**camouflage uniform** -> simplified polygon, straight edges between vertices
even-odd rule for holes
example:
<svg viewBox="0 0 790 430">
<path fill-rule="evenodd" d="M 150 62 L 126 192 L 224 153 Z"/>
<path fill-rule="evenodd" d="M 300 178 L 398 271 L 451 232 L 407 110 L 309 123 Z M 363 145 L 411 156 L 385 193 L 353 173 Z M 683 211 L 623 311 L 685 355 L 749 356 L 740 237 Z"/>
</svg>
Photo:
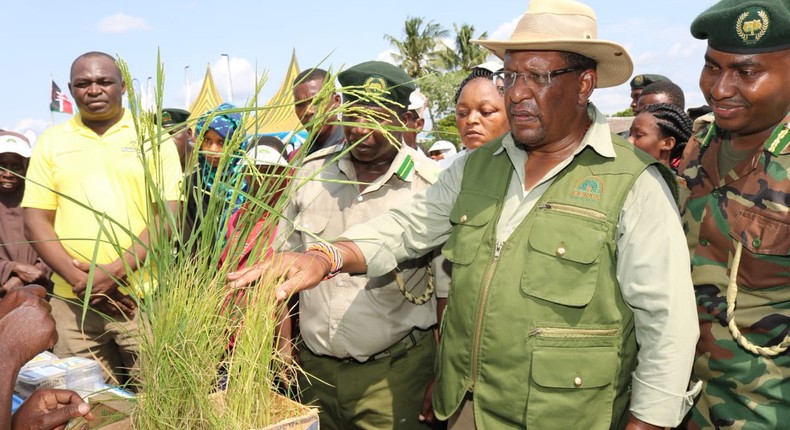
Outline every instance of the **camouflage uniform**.
<svg viewBox="0 0 790 430">
<path fill-rule="evenodd" d="M 790 329 L 790 125 L 789 114 L 762 147 L 723 175 L 718 172 L 717 161 L 723 140 L 729 135 L 714 124 L 700 131 L 689 143 L 680 166 L 681 206 L 691 258 L 693 279 L 699 314 L 700 336 L 692 376 L 704 382 L 702 394 L 687 420 L 688 429 L 709 428 L 776 429 L 790 426 L 790 356 L 786 350 L 771 358 L 750 352 L 738 344 L 728 328 L 726 295 L 737 243 L 742 243 L 742 254 L 737 275 L 738 294 L 734 317 L 743 336 L 755 345 L 774 346 L 784 341 Z"/>
</svg>

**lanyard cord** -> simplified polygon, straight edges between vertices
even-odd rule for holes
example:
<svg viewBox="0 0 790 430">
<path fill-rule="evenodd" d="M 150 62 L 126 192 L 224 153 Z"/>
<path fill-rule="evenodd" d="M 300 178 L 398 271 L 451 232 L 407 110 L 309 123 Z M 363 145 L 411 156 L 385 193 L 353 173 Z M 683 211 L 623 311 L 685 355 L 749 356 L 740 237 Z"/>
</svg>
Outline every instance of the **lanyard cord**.
<svg viewBox="0 0 790 430">
<path fill-rule="evenodd" d="M 786 336 L 782 342 L 776 345 L 768 347 L 758 346 L 754 344 L 743 336 L 737 326 L 734 315 L 736 298 L 738 291 L 737 278 L 742 252 L 743 245 L 740 240 L 736 240 L 736 246 L 726 296 L 727 309 L 726 310 L 726 316 L 729 330 L 732 336 L 743 348 L 752 353 L 756 354 L 769 358 L 784 353 L 790 345 L 790 336 Z"/>
</svg>

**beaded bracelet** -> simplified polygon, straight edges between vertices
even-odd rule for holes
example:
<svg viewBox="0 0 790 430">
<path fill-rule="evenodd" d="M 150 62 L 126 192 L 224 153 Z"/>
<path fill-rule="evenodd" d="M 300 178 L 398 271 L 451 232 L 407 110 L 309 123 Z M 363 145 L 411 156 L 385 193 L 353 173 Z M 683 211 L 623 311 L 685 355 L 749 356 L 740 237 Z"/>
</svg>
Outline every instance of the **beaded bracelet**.
<svg viewBox="0 0 790 430">
<path fill-rule="evenodd" d="M 308 245 L 305 252 L 318 251 L 326 255 L 330 261 L 330 272 L 325 276 L 324 280 L 330 279 L 337 275 L 341 270 L 343 266 L 343 259 L 340 251 L 335 247 L 326 243 L 320 242 L 315 242 Z"/>
</svg>

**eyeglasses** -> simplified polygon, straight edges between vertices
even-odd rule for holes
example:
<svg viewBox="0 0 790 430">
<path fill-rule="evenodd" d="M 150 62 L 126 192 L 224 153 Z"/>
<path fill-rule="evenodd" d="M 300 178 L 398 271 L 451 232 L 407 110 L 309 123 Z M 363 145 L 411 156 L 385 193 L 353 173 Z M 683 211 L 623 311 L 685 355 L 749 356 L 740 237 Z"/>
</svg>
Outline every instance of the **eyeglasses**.
<svg viewBox="0 0 790 430">
<path fill-rule="evenodd" d="M 536 72 L 528 72 L 520 73 L 509 71 L 503 71 L 497 72 L 492 75 L 492 82 L 498 87 L 506 89 L 514 87 L 519 77 L 522 77 L 526 85 L 535 88 L 544 88 L 551 84 L 552 78 L 572 72 L 583 70 L 578 67 L 573 67 L 554 70 L 540 73 Z"/>
</svg>

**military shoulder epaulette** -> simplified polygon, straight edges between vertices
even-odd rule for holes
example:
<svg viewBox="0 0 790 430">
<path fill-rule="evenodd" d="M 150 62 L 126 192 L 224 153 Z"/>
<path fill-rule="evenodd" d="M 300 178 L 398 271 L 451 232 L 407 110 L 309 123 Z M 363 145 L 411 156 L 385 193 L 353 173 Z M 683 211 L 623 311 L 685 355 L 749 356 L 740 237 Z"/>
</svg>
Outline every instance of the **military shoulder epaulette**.
<svg viewBox="0 0 790 430">
<path fill-rule="evenodd" d="M 713 138 L 717 136 L 719 128 L 714 122 L 709 127 L 702 129 L 697 136 L 698 140 L 700 140 L 700 146 L 703 147 L 708 146 L 710 142 Z"/>
<path fill-rule="evenodd" d="M 776 127 L 772 134 L 766 142 L 765 149 L 775 156 L 782 154 L 785 154 L 789 144 L 790 144 L 790 122 L 786 122 Z"/>
<path fill-rule="evenodd" d="M 417 154 L 413 155 L 408 155 L 396 173 L 403 179 L 408 179 L 408 173 L 413 172 L 429 183 L 434 183 L 438 178 L 441 168 L 437 162 L 425 156 Z M 399 173 L 403 170 L 405 174 L 403 176 Z"/>
</svg>

